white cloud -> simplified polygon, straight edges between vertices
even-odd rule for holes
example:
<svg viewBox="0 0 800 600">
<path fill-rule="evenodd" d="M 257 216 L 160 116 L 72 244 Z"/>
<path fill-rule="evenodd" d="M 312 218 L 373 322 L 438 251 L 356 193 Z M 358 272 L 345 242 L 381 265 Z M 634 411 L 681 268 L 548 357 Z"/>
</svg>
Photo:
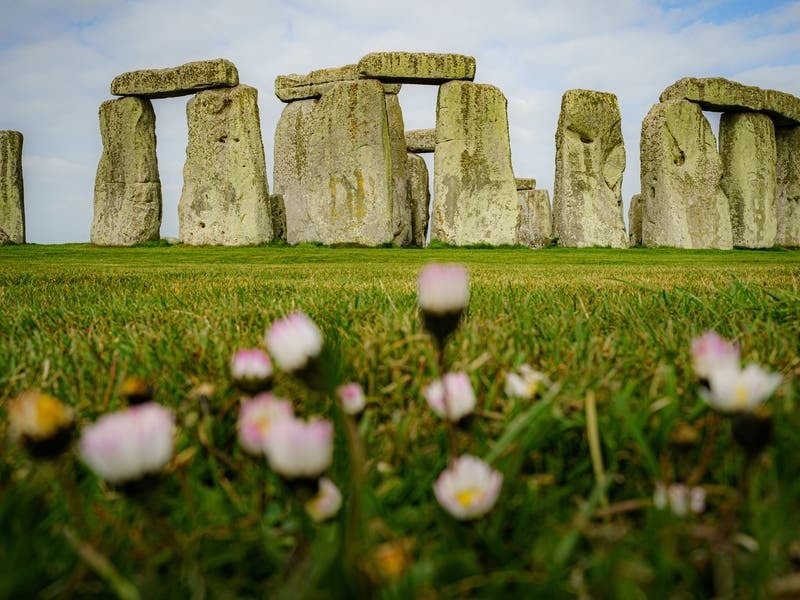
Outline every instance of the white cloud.
<svg viewBox="0 0 800 600">
<path fill-rule="evenodd" d="M 543 0 L 533 3 L 522 0 L 503 0 L 488 4 L 483 0 L 407 0 L 402 5 L 386 0 L 344 0 L 334 3 L 318 0 L 137 0 L 78 0 L 67 4 L 51 0 L 35 0 L 15 5 L 15 10 L 0 22 L 0 80 L 6 82 L 0 128 L 23 131 L 28 239 L 35 242 L 87 241 L 92 215 L 91 197 L 100 144 L 97 109 L 109 96 L 109 83 L 115 75 L 129 70 L 175 66 L 191 60 L 225 57 L 237 64 L 242 82 L 257 88 L 268 173 L 271 182 L 273 131 L 284 105 L 273 96 L 275 76 L 352 63 L 370 51 L 399 50 L 466 53 L 477 57 L 476 82 L 494 84 L 507 95 L 513 166 L 520 176 L 537 178 L 540 186 L 552 189 L 554 170 L 554 135 L 563 91 L 576 87 L 614 92 L 620 102 L 628 161 L 623 188 L 625 199 L 638 191 L 638 142 L 641 121 L 664 87 L 683 76 L 720 76 L 800 95 L 800 2 L 760 3 L 758 9 L 746 3 L 638 0 Z M 156 100 L 158 155 L 165 203 L 163 235 L 175 235 L 186 140 L 185 99 Z M 408 129 L 434 126 L 436 90 L 406 85 L 400 96 Z"/>
</svg>

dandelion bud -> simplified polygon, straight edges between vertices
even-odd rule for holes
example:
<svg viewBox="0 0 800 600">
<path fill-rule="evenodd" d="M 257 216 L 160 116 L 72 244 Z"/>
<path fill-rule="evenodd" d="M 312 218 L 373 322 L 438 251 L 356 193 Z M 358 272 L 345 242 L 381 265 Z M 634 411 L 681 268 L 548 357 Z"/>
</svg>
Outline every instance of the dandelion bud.
<svg viewBox="0 0 800 600">
<path fill-rule="evenodd" d="M 307 512 L 313 521 L 319 523 L 328 520 L 337 514 L 342 504 L 342 497 L 341 493 L 334 483 L 329 478 L 321 477 L 318 482 L 319 488 L 317 495 L 307 502 L 305 506 Z"/>
<path fill-rule="evenodd" d="M 288 479 L 312 479 L 320 476 L 331 465 L 333 452 L 333 427 L 330 421 L 315 419 L 307 422 L 294 418 L 282 418 L 273 422 L 270 428 L 270 432 L 266 439 L 265 450 L 271 468 L 280 475 Z"/>
<path fill-rule="evenodd" d="M 230 368 L 231 377 L 235 385 L 241 390 L 248 393 L 256 393 L 267 390 L 273 373 L 272 361 L 267 353 L 257 348 L 239 350 L 231 357 Z"/>
<path fill-rule="evenodd" d="M 463 455 L 453 461 L 449 468 L 441 473 L 434 485 L 434 492 L 438 502 L 444 509 L 457 519 L 462 520 L 470 520 L 479 518 L 491 510 L 496 502 L 501 488 L 503 479 L 502 474 L 494 470 L 486 463 L 472 455 Z"/>
<path fill-rule="evenodd" d="M 174 420 L 172 412 L 154 402 L 148 402 L 102 416 L 94 423 L 85 427 L 80 440 L 79 449 L 82 460 L 100 477 L 113 484 L 124 484 L 137 481 L 148 475 L 160 472 L 173 456 Z"/>
<path fill-rule="evenodd" d="M 135 376 L 131 376 L 124 379 L 120 387 L 120 396 L 130 405 L 140 404 L 152 401 L 154 394 L 153 386 L 143 379 Z"/>
<path fill-rule="evenodd" d="M 55 456 L 61 453 L 69 444 L 74 426 L 74 410 L 54 397 L 36 390 L 28 390 L 9 402 L 8 415 L 11 435 L 22 442 L 31 455 L 42 458 Z"/>
<path fill-rule="evenodd" d="M 459 264 L 445 264 L 431 263 L 421 269 L 418 280 L 418 302 L 424 326 L 437 340 L 440 345 L 456 330 L 469 302 L 469 279 L 466 267 Z"/>
</svg>

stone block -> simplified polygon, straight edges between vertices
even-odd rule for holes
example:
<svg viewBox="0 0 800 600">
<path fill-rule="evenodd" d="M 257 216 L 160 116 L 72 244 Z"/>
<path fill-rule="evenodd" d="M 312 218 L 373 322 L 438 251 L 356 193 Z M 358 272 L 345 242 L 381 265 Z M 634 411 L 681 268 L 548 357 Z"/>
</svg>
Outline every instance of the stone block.
<svg viewBox="0 0 800 600">
<path fill-rule="evenodd" d="M 354 81 L 360 79 L 357 65 L 346 65 L 341 67 L 321 69 L 313 71 L 305 75 L 296 74 L 280 75 L 275 79 L 275 94 L 281 101 L 286 102 L 315 98 L 319 98 L 336 84 L 346 81 Z M 398 94 L 401 88 L 401 84 L 393 84 L 385 83 L 384 88 L 385 93 L 392 94 Z"/>
<path fill-rule="evenodd" d="M 508 127 L 506 98 L 499 89 L 493 86 L 461 81 L 450 81 L 440 87 L 437 101 L 436 126 L 436 146 L 434 156 L 434 205 L 432 213 L 431 239 L 455 245 L 488 244 L 492 245 L 517 244 L 520 215 L 520 208 L 512 166 Z"/>
<path fill-rule="evenodd" d="M 530 178 L 516 178 L 515 181 L 516 188 L 518 191 L 523 190 L 536 190 L 536 179 Z"/>
<path fill-rule="evenodd" d="M 387 82 L 398 83 L 433 84 L 437 85 L 448 81 L 459 80 L 473 81 L 475 74 L 475 57 L 456 54 L 438 53 L 392 52 L 377 52 L 365 55 L 358 63 L 359 76 L 363 78 L 372 78 Z"/>
<path fill-rule="evenodd" d="M 730 111 L 734 112 L 751 111 L 767 112 L 778 125 L 800 125 L 800 98 L 783 92 L 745 85 L 719 77 L 703 78 L 688 77 L 679 80 L 664 90 L 659 98 L 661 102 L 680 100 L 687 100 L 699 104 L 703 110 L 721 112 Z"/>
<path fill-rule="evenodd" d="M 636 194 L 631 197 L 628 213 L 629 246 L 634 247 L 642 245 L 642 206 L 640 194 Z"/>
<path fill-rule="evenodd" d="M 519 229 L 519 244 L 533 248 L 542 248 L 550 245 L 552 240 L 552 217 L 550 197 L 548 190 L 537 190 L 533 188 L 518 188 L 517 192 L 519 198 L 521 215 Z"/>
<path fill-rule="evenodd" d="M 556 135 L 556 164 L 553 203 L 553 236 L 558 238 L 559 245 L 570 247 L 597 246 L 623 248 L 629 246 L 622 211 L 621 188 L 626 159 L 621 128 L 621 118 L 616 96 L 608 93 L 577 89 L 564 92 Z"/>
<path fill-rule="evenodd" d="M 665 246 L 696 249 L 729 249 L 733 247 L 729 205 L 728 200 L 721 188 L 722 163 L 711 127 L 698 104 L 683 100 L 655 104 L 643 120 L 640 145 L 642 224 L 642 244 L 647 247 Z"/>
<path fill-rule="evenodd" d="M 262 141 L 256 89 L 245 84 L 233 87 L 207 90 L 198 93 L 187 103 L 188 141 L 183 176 L 183 188 L 178 207 L 180 237 L 183 243 L 190 245 L 224 245 L 229 246 L 256 245 L 272 241 L 273 234 L 264 151 Z"/>
<path fill-rule="evenodd" d="M 394 205 L 392 152 L 384 89 L 380 82 L 375 80 L 336 83 L 318 100 L 301 100 L 287 104 L 281 115 L 275 132 L 274 193 L 283 195 L 286 212 L 287 241 L 291 244 L 306 242 L 375 246 L 394 242 L 397 230 L 396 211 Z"/>
<path fill-rule="evenodd" d="M 94 213 L 90 236 L 91 243 L 99 245 L 126 246 L 141 242 L 159 239 L 162 211 L 162 200 L 156 153 L 155 116 L 150 99 L 130 96 L 101 103 L 99 111 L 100 128 L 103 148 L 97 169 L 94 192 Z"/>
<path fill-rule="evenodd" d="M 25 233 L 24 192 L 22 162 L 22 156 L 23 136 L 20 132 L 11 130 L 1 130 L 0 135 L 0 230 L 4 235 L 4 240 L 0 240 L 0 245 L 8 243 L 14 243 L 25 244 Z"/>
<path fill-rule="evenodd" d="M 430 199 L 429 174 L 425 160 L 417 154 L 407 153 L 407 193 L 411 207 L 412 223 L 412 245 L 419 247 L 425 247 L 429 220 Z"/>
<path fill-rule="evenodd" d="M 147 69 L 128 72 L 115 77 L 111 84 L 111 94 L 119 96 L 140 96 L 150 98 L 162 98 L 189 95 L 205 89 L 235 86 L 239 84 L 238 71 L 233 63 L 225 59 L 190 62 L 176 67 L 161 69 Z"/>
<path fill-rule="evenodd" d="M 733 245 L 737 247 L 756 248 L 769 248 L 775 244 L 777 231 L 776 210 L 776 147 L 773 121 L 767 115 L 756 113 L 727 112 L 720 118 L 719 145 L 723 168 L 721 187 L 728 199 L 730 209 Z"/>
<path fill-rule="evenodd" d="M 385 94 L 386 115 L 387 119 L 392 180 L 391 181 L 392 203 L 394 214 L 395 231 L 393 241 L 394 245 L 405 246 L 410 245 L 413 239 L 412 224 L 413 220 L 411 202 L 407 192 L 407 155 L 403 116 L 397 94 Z"/>
<path fill-rule="evenodd" d="M 785 247 L 800 248 L 800 126 L 776 128 L 776 146 L 777 162 L 776 175 L 777 183 L 776 214 L 777 226 L 776 243 Z"/>
<path fill-rule="evenodd" d="M 417 154 L 434 152 L 435 148 L 435 128 L 408 130 L 404 133 L 408 152 Z"/>
<path fill-rule="evenodd" d="M 286 211 L 283 196 L 280 194 L 271 194 L 270 199 L 271 217 L 273 232 L 273 241 L 287 242 L 286 231 Z"/>
</svg>

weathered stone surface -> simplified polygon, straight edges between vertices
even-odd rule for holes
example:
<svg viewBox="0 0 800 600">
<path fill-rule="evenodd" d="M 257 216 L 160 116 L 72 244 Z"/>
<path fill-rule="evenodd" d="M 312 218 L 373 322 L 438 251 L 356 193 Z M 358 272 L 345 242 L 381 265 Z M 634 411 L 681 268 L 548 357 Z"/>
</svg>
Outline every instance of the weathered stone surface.
<svg viewBox="0 0 800 600">
<path fill-rule="evenodd" d="M 721 186 L 729 202 L 732 230 L 733 246 L 752 248 L 768 248 L 774 246 L 777 232 L 776 209 L 776 151 L 774 125 L 771 119 L 764 114 L 735 112 L 723 114 L 720 121 L 720 151 L 723 167 Z"/>
<path fill-rule="evenodd" d="M 94 194 L 94 213 L 90 237 L 92 243 L 99 245 L 125 246 L 140 242 L 158 239 L 162 212 L 162 200 L 156 153 L 155 116 L 151 103 L 147 98 L 125 97 L 101 103 L 99 111 L 100 126 L 103 148 L 96 175 Z"/>
<path fill-rule="evenodd" d="M 427 166 L 424 159 L 417 154 L 407 153 L 407 192 L 411 208 L 412 222 L 412 245 L 419 247 L 425 247 L 426 238 L 429 220 L 430 199 L 429 178 Z"/>
<path fill-rule="evenodd" d="M 626 159 L 621 128 L 621 118 L 616 96 L 608 93 L 575 89 L 564 92 L 556 137 L 556 163 L 553 205 L 553 235 L 558 238 L 559 245 L 571 247 L 600 246 L 622 248 L 629 246 L 622 211 L 621 185 Z"/>
<path fill-rule="evenodd" d="M 394 214 L 395 231 L 393 241 L 395 245 L 406 246 L 411 244 L 413 239 L 412 224 L 413 220 L 411 202 L 407 192 L 407 155 L 403 116 L 397 94 L 385 94 L 386 112 L 389 138 L 392 182 L 392 202 Z"/>
<path fill-rule="evenodd" d="M 282 102 L 288 102 L 305 99 L 318 98 L 331 89 L 334 84 L 346 81 L 354 81 L 360 79 L 357 65 L 346 65 L 341 67 L 321 69 L 313 71 L 305 75 L 296 74 L 280 75 L 275 79 L 275 94 Z M 384 83 L 384 91 L 389 94 L 398 94 L 402 84 Z"/>
<path fill-rule="evenodd" d="M 436 137 L 435 128 L 408 130 L 404 133 L 408 152 L 419 154 L 422 153 L 432 153 L 435 149 Z"/>
<path fill-rule="evenodd" d="M 373 78 L 388 82 L 399 83 L 438 84 L 454 80 L 464 80 L 473 81 L 475 74 L 475 57 L 455 54 L 421 53 L 410 52 L 378 52 L 365 55 L 358 63 L 358 70 L 361 78 Z"/>
<path fill-rule="evenodd" d="M 519 244 L 534 248 L 542 248 L 550 245 L 552 238 L 552 216 L 550 199 L 548 190 L 537 190 L 533 188 L 518 188 L 521 214 L 519 229 Z"/>
<path fill-rule="evenodd" d="M 0 133 L 0 229 L 7 239 L 6 243 L 0 240 L 0 244 L 7 243 L 25 243 L 24 189 L 23 184 L 22 155 L 23 136 L 19 131 L 3 130 Z"/>
<path fill-rule="evenodd" d="M 732 249 L 732 239 L 730 213 L 727 198 L 721 188 L 722 164 L 712 130 L 699 105 L 689 101 L 673 101 L 653 105 L 642 124 L 640 147 L 642 220 L 642 242 L 645 247 L 665 246 L 700 249 L 705 248 Z"/>
<path fill-rule="evenodd" d="M 286 225 L 286 213 L 283 196 L 279 194 L 274 194 L 270 196 L 271 217 L 273 232 L 273 241 L 287 242 Z"/>
<path fill-rule="evenodd" d="M 516 178 L 515 181 L 516 188 L 518 191 L 523 190 L 536 190 L 536 179 L 530 178 Z"/>
<path fill-rule="evenodd" d="M 776 215 L 777 225 L 776 243 L 786 247 L 800 247 L 800 126 L 776 128 L 777 171 L 776 169 L 777 187 Z"/>
<path fill-rule="evenodd" d="M 286 211 L 287 241 L 292 244 L 303 242 L 320 242 L 325 244 L 348 243 L 371 246 L 394 242 L 396 232 L 391 143 L 383 86 L 376 80 L 337 83 L 318 100 L 302 100 L 290 103 L 284 108 L 275 132 L 274 193 L 283 195 Z"/>
<path fill-rule="evenodd" d="M 460 81 L 451 81 L 440 86 L 437 102 L 436 127 L 436 147 L 434 157 L 434 204 L 430 238 L 455 245 L 486 244 L 497 245 L 518 243 L 520 208 L 511 161 L 506 98 L 499 89 L 493 86 Z"/>
<path fill-rule="evenodd" d="M 111 84 L 111 94 L 121 96 L 141 96 L 149 98 L 162 98 L 189 95 L 201 90 L 222 87 L 232 87 L 239 84 L 238 71 L 233 63 L 225 59 L 190 62 L 176 67 L 161 69 L 147 69 L 128 72 L 115 77 Z"/>
<path fill-rule="evenodd" d="M 642 206 L 640 193 L 632 196 L 629 207 L 628 214 L 629 245 L 633 247 L 642 245 Z"/>
<path fill-rule="evenodd" d="M 187 103 L 188 141 L 183 176 L 183 189 L 178 206 L 180 239 L 187 245 L 254 245 L 272 241 L 273 235 L 266 169 L 261 133 L 256 89 L 245 85 L 235 87 L 201 91 Z"/>
<path fill-rule="evenodd" d="M 705 78 L 696 78 L 688 77 L 679 80 L 664 90 L 660 97 L 661 102 L 685 99 L 697 103 L 705 110 L 721 112 L 749 110 L 766 112 L 775 119 L 777 125 L 800 124 L 800 99 L 788 93 L 748 86 L 719 77 Z"/>
<path fill-rule="evenodd" d="M 13 243 L 14 243 L 10 238 L 6 232 L 4 230 L 0 229 L 0 246 L 9 245 Z"/>
</svg>

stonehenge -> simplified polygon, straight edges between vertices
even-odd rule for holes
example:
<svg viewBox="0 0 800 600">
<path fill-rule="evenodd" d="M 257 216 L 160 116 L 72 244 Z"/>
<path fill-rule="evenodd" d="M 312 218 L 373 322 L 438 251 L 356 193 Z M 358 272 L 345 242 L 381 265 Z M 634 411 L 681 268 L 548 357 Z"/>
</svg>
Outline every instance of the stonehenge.
<svg viewBox="0 0 800 600">
<path fill-rule="evenodd" d="M 328 244 L 423 246 L 429 228 L 431 239 L 457 245 L 484 244 L 516 244 L 519 240 L 520 206 L 512 170 L 505 96 L 494 86 L 474 83 L 475 61 L 473 57 L 451 54 L 392 52 L 367 54 L 356 64 L 276 77 L 274 94 L 286 104 L 275 131 L 273 187 L 284 200 L 288 243 L 317 242 Z M 439 85 L 435 129 L 405 131 L 398 94 L 402 84 Z M 418 157 L 422 152 L 434 154 L 433 200 L 431 204 L 426 163 Z"/>
<path fill-rule="evenodd" d="M 156 153 L 155 119 L 151 99 L 193 95 L 186 106 L 189 132 L 183 189 L 179 204 L 179 226 L 182 242 L 194 245 L 239 245 L 264 243 L 273 240 L 272 213 L 255 88 L 239 84 L 238 71 L 231 61 L 217 59 L 187 63 L 174 68 L 134 71 L 117 76 L 111 83 L 111 94 L 122 97 L 102 103 L 99 113 L 103 148 L 96 174 L 93 217 L 90 239 L 93 244 L 123 246 L 159 239 L 162 214 L 161 188 Z"/>
<path fill-rule="evenodd" d="M 800 184 L 799 156 L 800 99 L 787 93 L 744 85 L 721 78 L 684 78 L 667 87 L 643 121 L 640 146 L 641 166 L 642 243 L 646 246 L 672 246 L 684 248 L 767 248 L 777 244 L 788 247 L 800 247 L 800 212 L 798 208 Z M 721 112 L 719 147 L 703 111 Z"/>
<path fill-rule="evenodd" d="M 0 246 L 13 243 L 25 244 L 25 226 L 22 154 L 23 136 L 21 132 L 10 130 L 0 130 Z"/>
<path fill-rule="evenodd" d="M 465 55 L 406 52 L 374 52 L 349 65 L 275 77 L 274 93 L 285 105 L 274 131 L 273 190 L 270 194 L 256 88 L 240 83 L 236 65 L 225 59 L 190 62 L 176 67 L 127 72 L 112 79 L 110 98 L 98 110 L 102 149 L 96 172 L 90 240 L 95 245 L 125 246 L 160 239 L 162 195 L 156 152 L 154 99 L 187 96 L 188 138 L 178 213 L 180 242 L 192 245 L 256 245 L 278 240 L 291 244 L 424 246 L 431 241 L 458 246 L 477 245 L 645 247 L 663 246 L 694 249 L 769 248 L 775 245 L 800 249 L 800 97 L 717 78 L 684 78 L 665 88 L 640 125 L 640 191 L 631 198 L 625 225 L 621 190 L 626 161 L 617 96 L 584 88 L 564 91 L 555 137 L 553 197 L 532 178 L 517 178 L 512 169 L 506 97 L 496 86 L 475 82 L 476 59 Z M 21 132 L 0 130 L 0 244 L 25 242 Z M 399 94 L 404 85 L 438 86 L 434 127 L 406 131 Z M 718 141 L 705 115 L 707 110 L 721 113 Z M 424 154 L 432 155 L 433 171 L 430 175 Z"/>
</svg>

